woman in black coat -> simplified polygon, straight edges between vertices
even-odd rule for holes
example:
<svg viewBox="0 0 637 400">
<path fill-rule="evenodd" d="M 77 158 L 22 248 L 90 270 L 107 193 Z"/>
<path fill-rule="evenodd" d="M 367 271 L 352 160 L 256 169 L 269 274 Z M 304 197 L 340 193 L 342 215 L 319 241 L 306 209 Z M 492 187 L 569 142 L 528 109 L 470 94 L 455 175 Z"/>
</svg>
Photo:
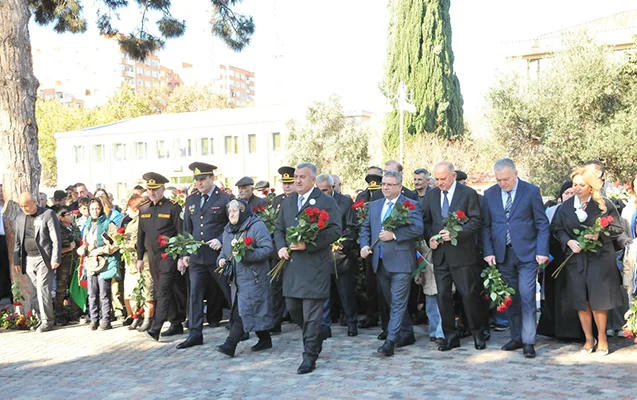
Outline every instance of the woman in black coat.
<svg viewBox="0 0 637 400">
<path fill-rule="evenodd" d="M 594 174 L 585 169 L 578 169 L 572 175 L 575 196 L 563 203 L 556 213 L 551 226 L 551 231 L 560 242 L 566 256 L 574 253 L 562 272 L 566 275 L 568 287 L 568 297 L 572 306 L 577 310 L 580 322 L 586 337 L 586 343 L 581 351 L 591 353 L 596 350 L 601 355 L 608 355 L 608 344 L 606 335 L 607 311 L 616 307 L 622 303 L 620 280 L 615 263 L 615 253 L 613 242 L 623 232 L 617 212 L 611 201 L 602 197 L 600 190 L 601 183 Z M 596 248 L 596 252 L 582 251 L 577 240 L 578 236 L 573 230 L 595 225 L 597 218 L 611 215 L 614 221 L 605 230 L 609 235 L 586 235 L 587 240 L 601 240 L 602 246 Z M 598 334 L 597 341 L 593 336 L 592 322 L 594 318 Z"/>
</svg>

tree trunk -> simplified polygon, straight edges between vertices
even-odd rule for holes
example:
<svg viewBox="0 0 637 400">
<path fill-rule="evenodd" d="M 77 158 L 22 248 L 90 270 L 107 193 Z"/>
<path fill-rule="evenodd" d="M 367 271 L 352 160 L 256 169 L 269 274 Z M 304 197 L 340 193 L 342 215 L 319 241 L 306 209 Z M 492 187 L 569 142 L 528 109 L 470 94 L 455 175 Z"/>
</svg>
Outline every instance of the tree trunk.
<svg viewBox="0 0 637 400">
<path fill-rule="evenodd" d="M 13 251 L 15 231 L 14 222 L 20 210 L 17 201 L 21 192 L 29 191 L 37 198 L 41 169 L 38 153 L 38 132 L 35 117 L 36 92 L 39 84 L 33 73 L 30 39 L 28 27 L 30 16 L 27 0 L 0 0 L 0 145 L 5 205 L 3 209 L 5 232 L 9 254 L 13 282 L 20 282 L 22 295 L 25 297 L 24 310 L 31 310 L 25 278 L 13 268 Z"/>
</svg>

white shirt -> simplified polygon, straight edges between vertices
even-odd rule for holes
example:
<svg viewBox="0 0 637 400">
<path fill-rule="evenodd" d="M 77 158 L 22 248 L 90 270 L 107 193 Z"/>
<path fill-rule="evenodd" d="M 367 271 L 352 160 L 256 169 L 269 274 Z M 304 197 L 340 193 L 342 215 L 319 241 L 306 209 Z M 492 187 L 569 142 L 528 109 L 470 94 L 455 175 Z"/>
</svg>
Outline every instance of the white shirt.
<svg viewBox="0 0 637 400">
<path fill-rule="evenodd" d="M 508 199 L 508 193 L 504 190 L 501 189 L 501 196 L 503 207 L 504 208 L 506 208 L 506 204 Z M 511 195 L 512 203 L 515 199 L 516 193 L 518 188 L 519 180 L 520 179 L 516 178 L 516 183 L 514 188 L 509 192 Z"/>
<path fill-rule="evenodd" d="M 301 197 L 303 197 L 302 201 L 300 205 L 299 210 L 304 206 L 311 194 L 314 189 L 313 187 L 311 190 L 306 193 L 302 195 L 299 192 L 299 196 L 297 200 L 297 205 L 299 205 L 299 203 L 298 202 Z"/>
<path fill-rule="evenodd" d="M 447 196 L 449 204 L 450 205 L 451 205 L 454 193 L 456 188 L 457 182 L 454 181 L 454 182 L 451 187 L 448 191 Z M 445 195 L 444 196 L 444 191 L 441 190 L 441 197 L 440 201 L 441 209 L 442 209 L 444 201 Z"/>
<path fill-rule="evenodd" d="M 3 207 L 4 206 L 0 205 L 0 236 L 4 236 L 5 234 L 4 226 L 3 221 L 2 210 L 3 212 Z"/>
<path fill-rule="evenodd" d="M 216 188 L 216 186 L 213 186 L 211 190 L 207 193 L 208 197 L 208 199 L 210 199 L 212 195 Z M 205 202 L 205 198 L 203 194 L 202 195 L 202 196 L 200 204 L 200 208 L 203 208 Z"/>
<path fill-rule="evenodd" d="M 387 198 L 385 198 L 385 201 L 382 209 L 381 212 L 380 219 L 381 217 L 381 224 L 383 221 L 383 219 L 386 213 L 389 206 L 389 204 L 387 203 L 391 202 L 392 204 L 392 209 L 395 207 L 398 197 L 395 198 L 391 200 Z"/>
</svg>

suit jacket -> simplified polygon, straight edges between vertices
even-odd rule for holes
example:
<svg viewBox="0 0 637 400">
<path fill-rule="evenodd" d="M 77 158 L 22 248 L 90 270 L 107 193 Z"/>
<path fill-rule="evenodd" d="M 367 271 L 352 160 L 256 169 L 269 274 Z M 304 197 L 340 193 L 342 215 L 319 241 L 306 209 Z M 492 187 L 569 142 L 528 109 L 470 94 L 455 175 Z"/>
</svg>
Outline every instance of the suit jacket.
<svg viewBox="0 0 637 400">
<path fill-rule="evenodd" d="M 474 189 L 460 184 L 456 184 L 455 192 L 450 204 L 449 213 L 461 210 L 465 212 L 468 219 L 457 236 L 458 243 L 456 247 L 449 242 L 442 242 L 433 252 L 433 265 L 440 265 L 445 259 L 450 267 L 466 266 L 475 264 L 477 259 L 477 241 L 481 226 L 481 213 L 478 195 Z M 442 194 L 440 188 L 436 187 L 428 191 L 425 196 L 423 213 L 425 236 L 427 242 L 444 228 L 441 206 L 441 198 Z"/>
<path fill-rule="evenodd" d="M 399 273 L 411 273 L 417 268 L 416 245 L 423 235 L 423 230 L 422 211 L 417 203 L 401 194 L 395 201 L 402 203 L 408 200 L 417 206 L 414 210 L 409 211 L 408 216 L 412 223 L 401 227 L 396 228 L 393 232 L 397 239 L 385 242 L 380 241 L 372 250 L 372 263 L 375 273 L 378 269 L 379 259 L 379 247 L 382 246 L 383 265 L 388 272 Z M 385 202 L 385 198 L 370 202 L 369 212 L 361 228 L 360 237 L 360 247 L 370 246 L 378 237 L 382 229 L 381 213 Z"/>
<path fill-rule="evenodd" d="M 315 299 L 328 299 L 330 292 L 330 275 L 334 268 L 334 262 L 331 248 L 331 244 L 340 238 L 342 232 L 340 211 L 334 198 L 323 193 L 317 188 L 313 188 L 302 209 L 298 211 L 298 193 L 293 193 L 285 198 L 279 209 L 274 236 L 277 252 L 284 247 L 289 247 L 290 243 L 286 239 L 287 228 L 298 225 L 298 215 L 308 207 L 318 208 L 329 213 L 329 219 L 325 228 L 320 231 L 314 244 L 307 244 L 304 251 L 293 251 L 283 270 L 283 293 L 284 297 Z"/>
<path fill-rule="evenodd" d="M 48 268 L 52 268 L 52 264 L 61 263 L 61 255 L 62 243 L 59 219 L 52 210 L 38 206 L 35 216 L 34 229 L 35 241 L 40 254 L 45 264 Z M 26 275 L 26 250 L 24 246 L 26 215 L 21 212 L 16 218 L 16 227 L 14 253 L 14 265 L 20 265 L 22 269 L 22 273 Z"/>
<path fill-rule="evenodd" d="M 356 247 L 357 229 L 355 217 L 355 213 L 352 209 L 353 201 L 349 196 L 337 192 L 333 192 L 333 197 L 337 203 L 341 216 L 342 237 L 345 239 L 341 244 L 344 248 L 334 253 L 334 258 L 336 265 L 336 270 L 339 272 L 343 272 L 349 270 L 351 264 L 355 263 L 356 259 L 356 254 L 353 254 L 354 250 Z"/>
<path fill-rule="evenodd" d="M 159 235 L 164 235 L 172 237 L 182 232 L 182 222 L 180 215 L 182 208 L 174 201 L 170 201 L 164 197 L 155 204 L 151 201 L 146 202 L 140 206 L 138 232 L 136 248 L 138 260 L 143 259 L 145 253 L 149 252 L 153 254 L 158 254 L 164 252 L 165 248 L 161 246 L 158 240 Z"/>
<path fill-rule="evenodd" d="M 226 206 L 234 197 L 215 187 L 206 202 L 201 207 L 202 194 L 198 193 L 187 198 L 184 209 L 183 227 L 183 231 L 192 234 L 195 239 L 200 240 L 209 241 L 213 239 L 217 239 L 223 243 L 223 231 L 228 221 Z M 201 246 L 196 253 L 190 254 L 190 261 L 199 264 L 215 264 L 219 253 L 208 246 Z"/>
<path fill-rule="evenodd" d="M 253 212 L 258 212 L 258 209 L 263 206 L 263 207 L 267 208 L 267 201 L 253 194 L 248 202 L 248 204 Z"/>
<path fill-rule="evenodd" d="M 381 190 L 380 189 L 371 191 L 369 189 L 365 189 L 356 196 L 356 201 L 363 199 L 365 203 L 369 203 L 371 201 L 380 199 L 384 199 L 384 197 Z"/>
<path fill-rule="evenodd" d="M 508 221 L 505 215 L 501 188 L 496 184 L 485 191 L 483 207 L 483 223 L 482 240 L 484 256 L 495 255 L 498 263 L 504 262 L 506 251 L 506 231 L 510 234 L 512 249 L 521 262 L 533 262 L 536 255 L 549 256 L 549 222 L 545 212 L 539 187 L 518 179 L 518 185 Z"/>
</svg>

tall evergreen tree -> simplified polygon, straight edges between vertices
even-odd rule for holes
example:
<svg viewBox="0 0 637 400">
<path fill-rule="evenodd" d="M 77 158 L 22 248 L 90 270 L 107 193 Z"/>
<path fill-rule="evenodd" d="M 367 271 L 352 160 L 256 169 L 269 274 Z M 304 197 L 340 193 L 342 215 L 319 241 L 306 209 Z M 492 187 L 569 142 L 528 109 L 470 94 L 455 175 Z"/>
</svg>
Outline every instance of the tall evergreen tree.
<svg viewBox="0 0 637 400">
<path fill-rule="evenodd" d="M 384 87 L 396 94 L 401 80 L 407 85 L 409 92 L 413 94 L 412 101 L 416 107 L 416 112 L 412 114 L 405 112 L 405 133 L 435 132 L 443 137 L 450 138 L 464 134 L 463 109 L 463 102 L 458 79 L 454 72 L 453 65 L 454 59 L 451 44 L 451 27 L 449 11 L 450 0 L 392 0 L 390 4 L 390 17 L 386 72 Z M 385 151 L 393 154 L 398 145 L 399 127 L 399 111 L 395 110 L 387 115 L 385 137 Z"/>
</svg>

